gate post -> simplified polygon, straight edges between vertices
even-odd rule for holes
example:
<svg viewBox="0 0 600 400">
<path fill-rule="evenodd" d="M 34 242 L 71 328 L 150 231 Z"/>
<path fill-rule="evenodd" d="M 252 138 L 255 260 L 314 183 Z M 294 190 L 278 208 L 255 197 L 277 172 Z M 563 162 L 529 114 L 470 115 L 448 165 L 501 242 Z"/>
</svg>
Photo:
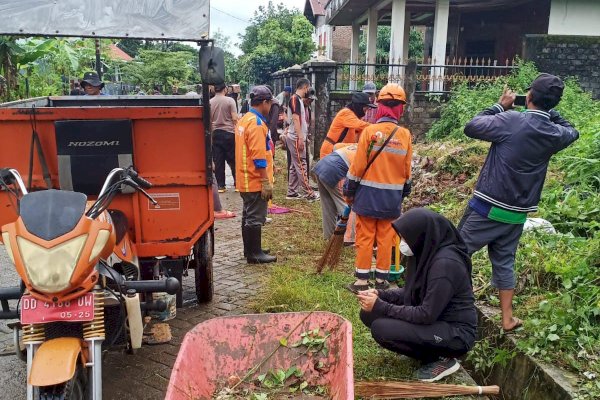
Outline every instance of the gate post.
<svg viewBox="0 0 600 400">
<path fill-rule="evenodd" d="M 330 93 L 329 82 L 335 70 L 336 62 L 323 56 L 320 56 L 315 59 L 310 60 L 302 65 L 316 92 L 317 99 L 314 107 L 315 117 L 314 115 L 315 126 L 313 148 L 313 157 L 316 161 L 319 158 L 320 148 L 329 128 L 331 121 L 328 115 L 328 109 L 330 98 Z"/>
<path fill-rule="evenodd" d="M 407 66 L 405 70 L 405 75 L 404 88 L 407 98 L 407 106 L 403 118 L 404 125 L 411 126 L 413 121 L 413 113 L 415 105 L 416 78 L 417 70 L 417 64 L 415 60 L 409 60 Z"/>
</svg>

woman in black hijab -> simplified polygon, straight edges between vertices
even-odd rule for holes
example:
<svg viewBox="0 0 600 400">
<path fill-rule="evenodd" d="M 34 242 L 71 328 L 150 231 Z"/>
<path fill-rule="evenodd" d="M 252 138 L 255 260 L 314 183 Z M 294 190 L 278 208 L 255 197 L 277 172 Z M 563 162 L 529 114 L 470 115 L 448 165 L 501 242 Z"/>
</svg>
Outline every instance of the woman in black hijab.
<svg viewBox="0 0 600 400">
<path fill-rule="evenodd" d="M 466 354 L 474 344 L 477 326 L 477 317 L 471 280 L 472 265 L 465 245 L 456 229 L 449 220 L 432 211 L 420 208 L 408 211 L 391 224 L 402 239 L 399 247 L 405 258 L 407 270 L 405 288 L 361 291 L 357 296 L 361 305 L 361 319 L 371 330 L 373 338 L 384 348 L 422 361 L 423 365 L 416 373 L 418 379 L 430 382 L 436 381 L 457 371 L 461 367 L 455 358 Z"/>
</svg>

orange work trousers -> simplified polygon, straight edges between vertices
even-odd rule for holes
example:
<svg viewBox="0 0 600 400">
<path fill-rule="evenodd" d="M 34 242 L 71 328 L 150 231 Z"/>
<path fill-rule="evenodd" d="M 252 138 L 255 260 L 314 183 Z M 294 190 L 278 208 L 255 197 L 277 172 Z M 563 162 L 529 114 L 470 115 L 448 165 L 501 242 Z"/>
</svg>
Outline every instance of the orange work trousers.
<svg viewBox="0 0 600 400">
<path fill-rule="evenodd" d="M 357 215 L 356 224 L 356 239 L 355 246 L 356 250 L 355 269 L 356 278 L 366 280 L 370 278 L 371 266 L 371 262 L 373 255 L 373 248 L 375 241 L 377 244 L 377 249 L 376 268 L 375 275 L 376 279 L 387 280 L 390 268 L 392 247 L 394 243 L 394 238 L 396 234 L 392 226 L 393 219 L 378 219 Z"/>
</svg>

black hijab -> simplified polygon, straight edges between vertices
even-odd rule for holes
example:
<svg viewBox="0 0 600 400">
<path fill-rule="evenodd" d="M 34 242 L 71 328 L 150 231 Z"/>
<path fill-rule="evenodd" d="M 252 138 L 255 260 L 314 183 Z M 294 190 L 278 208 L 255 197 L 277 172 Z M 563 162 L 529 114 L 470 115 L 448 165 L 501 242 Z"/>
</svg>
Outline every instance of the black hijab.
<svg viewBox="0 0 600 400">
<path fill-rule="evenodd" d="M 442 259 L 450 259 L 467 269 L 470 278 L 472 270 L 472 264 L 465 244 L 461 238 L 458 231 L 448 219 L 430 210 L 422 208 L 417 208 L 404 213 L 401 217 L 392 223 L 394 229 L 408 245 L 415 255 L 407 258 L 407 270 L 404 300 L 404 305 L 417 306 L 421 304 L 425 296 L 428 275 L 431 267 L 435 261 Z"/>
<path fill-rule="evenodd" d="M 365 104 L 351 103 L 349 103 L 346 107 L 353 111 L 356 116 L 360 119 L 362 119 L 366 114 L 364 110 Z"/>
</svg>

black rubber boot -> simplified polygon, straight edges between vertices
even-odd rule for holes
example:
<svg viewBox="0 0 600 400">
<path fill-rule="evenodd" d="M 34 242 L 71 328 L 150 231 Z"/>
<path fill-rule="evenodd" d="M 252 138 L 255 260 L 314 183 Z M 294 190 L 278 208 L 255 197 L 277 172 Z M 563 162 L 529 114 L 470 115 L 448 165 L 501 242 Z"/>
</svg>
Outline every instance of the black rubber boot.
<svg viewBox="0 0 600 400">
<path fill-rule="evenodd" d="M 243 254 L 244 258 L 247 258 L 248 253 L 247 248 L 247 231 L 245 228 L 245 224 L 243 220 L 242 225 L 242 235 L 244 246 L 244 250 Z M 270 254 L 270 249 L 262 249 L 262 252 L 265 254 Z"/>
<path fill-rule="evenodd" d="M 245 232 L 246 233 L 242 235 L 246 238 L 247 262 L 250 264 L 260 264 L 276 262 L 277 261 L 277 257 L 266 254 L 262 251 L 261 246 L 262 227 L 259 225 L 255 226 L 250 226 L 244 227 Z"/>
</svg>

